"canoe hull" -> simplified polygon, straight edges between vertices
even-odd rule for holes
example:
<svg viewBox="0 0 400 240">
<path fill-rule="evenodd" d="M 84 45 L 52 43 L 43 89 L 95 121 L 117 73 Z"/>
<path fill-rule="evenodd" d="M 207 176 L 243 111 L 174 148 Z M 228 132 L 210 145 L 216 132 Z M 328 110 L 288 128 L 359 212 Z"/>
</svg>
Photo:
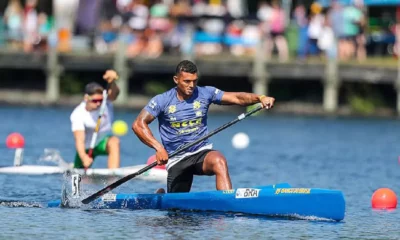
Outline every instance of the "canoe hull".
<svg viewBox="0 0 400 240">
<path fill-rule="evenodd" d="M 167 194 L 107 194 L 90 206 L 95 209 L 153 209 L 168 210 L 172 209 L 202 211 L 234 212 L 239 213 L 275 216 L 314 217 L 339 221 L 344 220 L 345 208 L 345 201 L 342 192 L 336 190 L 332 190 L 313 188 L 291 188 L 289 184 L 284 183 L 268 186 L 264 186 L 252 188 L 240 188 L 228 191 L 215 191 Z M 49 207 L 56 207 L 60 206 L 60 201 L 49 202 Z"/>
</svg>

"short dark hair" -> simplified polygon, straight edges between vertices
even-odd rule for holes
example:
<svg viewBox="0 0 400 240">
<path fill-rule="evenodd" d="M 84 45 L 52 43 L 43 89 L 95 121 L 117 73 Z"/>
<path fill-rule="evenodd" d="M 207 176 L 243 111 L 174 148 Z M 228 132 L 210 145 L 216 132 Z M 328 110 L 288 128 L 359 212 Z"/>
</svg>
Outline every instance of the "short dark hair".
<svg viewBox="0 0 400 240">
<path fill-rule="evenodd" d="M 197 73 L 197 66 L 192 62 L 188 60 L 183 60 L 177 65 L 175 75 L 177 75 L 182 72 L 192 73 L 191 74 Z"/>
<path fill-rule="evenodd" d="M 88 83 L 85 87 L 85 94 L 91 95 L 96 94 L 102 94 L 102 93 L 104 89 L 99 83 L 95 82 L 92 82 Z"/>
</svg>

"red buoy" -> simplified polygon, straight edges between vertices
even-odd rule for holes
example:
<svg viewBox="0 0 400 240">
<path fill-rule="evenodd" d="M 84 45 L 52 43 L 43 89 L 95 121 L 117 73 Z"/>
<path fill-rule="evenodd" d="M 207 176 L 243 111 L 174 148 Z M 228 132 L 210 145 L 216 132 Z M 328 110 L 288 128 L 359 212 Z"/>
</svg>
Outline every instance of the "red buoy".
<svg viewBox="0 0 400 240">
<path fill-rule="evenodd" d="M 156 161 L 156 155 L 153 155 L 149 157 L 147 161 L 147 165 L 149 165 L 154 162 Z M 155 168 L 162 169 L 166 169 L 165 165 L 159 165 L 155 166 Z"/>
<path fill-rule="evenodd" d="M 17 133 L 12 133 L 7 137 L 6 142 L 6 146 L 9 148 L 23 148 L 25 143 L 24 138 L 21 134 Z"/>
<path fill-rule="evenodd" d="M 372 208 L 377 209 L 393 209 L 397 207 L 397 198 L 395 192 L 388 188 L 380 188 L 373 193 L 371 201 L 372 207 Z"/>
</svg>

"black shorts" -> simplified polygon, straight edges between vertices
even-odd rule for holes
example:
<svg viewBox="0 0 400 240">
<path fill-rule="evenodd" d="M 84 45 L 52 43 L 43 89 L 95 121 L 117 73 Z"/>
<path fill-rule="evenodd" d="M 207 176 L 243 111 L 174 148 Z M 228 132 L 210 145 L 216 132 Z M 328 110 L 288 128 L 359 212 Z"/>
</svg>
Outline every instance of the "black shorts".
<svg viewBox="0 0 400 240">
<path fill-rule="evenodd" d="M 273 39 L 279 36 L 284 36 L 285 34 L 284 30 L 283 32 L 272 32 L 274 31 L 270 32 L 270 34 Z"/>
<path fill-rule="evenodd" d="M 174 165 L 168 170 L 167 185 L 167 192 L 169 193 L 186 192 L 190 191 L 193 180 L 193 175 L 206 175 L 202 169 L 204 160 L 208 152 L 215 150 L 208 149 L 202 151 L 198 153 L 187 157 L 183 159 Z"/>
</svg>

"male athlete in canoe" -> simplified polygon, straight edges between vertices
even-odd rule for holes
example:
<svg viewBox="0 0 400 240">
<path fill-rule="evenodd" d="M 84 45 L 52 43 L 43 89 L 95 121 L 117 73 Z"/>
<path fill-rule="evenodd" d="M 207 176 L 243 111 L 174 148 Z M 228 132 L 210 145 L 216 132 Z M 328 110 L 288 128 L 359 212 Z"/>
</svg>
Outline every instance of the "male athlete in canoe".
<svg viewBox="0 0 400 240">
<path fill-rule="evenodd" d="M 74 164 L 74 168 L 89 168 L 92 164 L 96 156 L 103 155 L 108 155 L 108 168 L 118 168 L 120 165 L 120 152 L 119 139 L 115 136 L 111 136 L 111 127 L 113 119 L 113 108 L 112 101 L 116 100 L 119 93 L 119 89 L 115 82 L 118 77 L 117 73 L 113 70 L 107 70 L 103 76 L 103 79 L 109 83 L 108 96 L 106 100 L 106 107 L 103 115 L 101 119 L 97 137 L 92 157 L 88 156 L 88 152 L 93 135 L 95 131 L 100 109 L 103 99 L 103 87 L 94 81 L 86 85 L 83 101 L 74 109 L 70 117 L 71 122 L 71 126 L 75 141 L 76 153 Z"/>
<path fill-rule="evenodd" d="M 195 141 L 208 133 L 207 122 L 207 115 L 210 104 L 226 105 L 231 104 L 245 106 L 261 102 L 264 108 L 272 108 L 275 100 L 274 98 L 252 93 L 238 92 L 225 92 L 214 87 L 208 86 L 201 87 L 197 86 L 198 80 L 198 73 L 196 65 L 189 61 L 185 60 L 178 64 L 173 80 L 177 86 L 167 91 L 152 98 L 140 113 L 132 125 L 132 129 L 141 141 L 150 147 L 156 149 L 156 158 L 159 165 L 165 164 L 168 171 L 167 186 L 167 192 L 171 193 L 178 192 L 188 192 L 190 191 L 194 175 L 216 175 L 216 186 L 217 190 L 227 190 L 232 189 L 232 186 L 228 170 L 226 158 L 218 151 L 212 149 L 212 145 L 207 139 L 193 146 L 180 155 L 168 159 L 168 154 L 172 153 L 184 145 Z M 162 144 L 155 139 L 148 125 L 158 117 L 159 128 Z"/>
</svg>

